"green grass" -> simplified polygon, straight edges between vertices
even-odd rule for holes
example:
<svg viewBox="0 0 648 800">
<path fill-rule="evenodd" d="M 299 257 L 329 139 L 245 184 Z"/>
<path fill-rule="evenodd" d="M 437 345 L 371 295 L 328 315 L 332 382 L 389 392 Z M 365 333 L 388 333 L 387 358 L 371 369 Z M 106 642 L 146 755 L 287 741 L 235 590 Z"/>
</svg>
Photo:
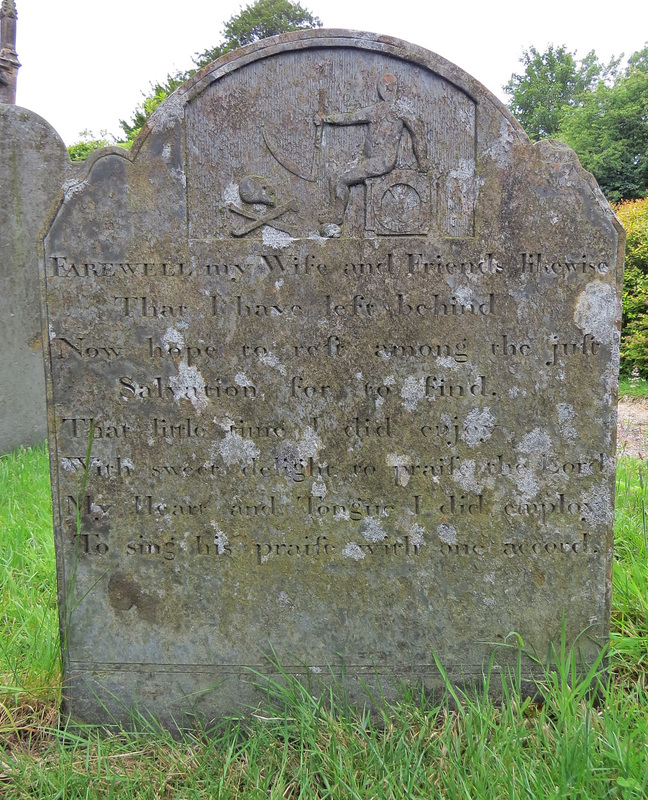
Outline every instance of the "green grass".
<svg viewBox="0 0 648 800">
<path fill-rule="evenodd" d="M 47 448 L 43 446 L 0 457 L 0 664 L 0 683 L 4 690 L 18 688 L 21 692 L 40 697 L 44 694 L 54 699 L 60 674 L 54 550 Z"/>
<path fill-rule="evenodd" d="M 447 697 L 434 700 L 404 689 L 401 701 L 383 709 L 379 720 L 346 705 L 341 687 L 316 698 L 288 676 L 282 685 L 266 683 L 267 700 L 262 710 L 246 719 L 225 721 L 212 731 L 197 730 L 176 741 L 150 724 L 141 735 L 103 735 L 95 729 L 57 730 L 57 705 L 60 692 L 53 554 L 46 451 L 40 448 L 0 458 L 1 638 L 0 663 L 0 798 L 179 798 L 332 798 L 460 798 L 465 800 L 638 798 L 648 797 L 648 587 L 646 517 L 648 490 L 645 464 L 625 458 L 618 467 L 611 670 L 578 679 L 573 653 L 558 649 L 553 671 L 543 680 L 543 703 L 521 697 L 515 675 L 503 683 L 504 700 L 493 701 L 485 691 L 465 695 L 448 685 Z"/>
<path fill-rule="evenodd" d="M 648 398 L 648 381 L 642 379 L 632 380 L 625 378 L 621 378 L 619 382 L 619 397 L 627 397 Z"/>
<path fill-rule="evenodd" d="M 648 463 L 624 457 L 618 461 L 615 521 L 615 559 L 613 569 L 613 607 L 612 652 L 615 664 L 620 672 L 644 681 L 648 671 L 648 529 Z"/>
</svg>

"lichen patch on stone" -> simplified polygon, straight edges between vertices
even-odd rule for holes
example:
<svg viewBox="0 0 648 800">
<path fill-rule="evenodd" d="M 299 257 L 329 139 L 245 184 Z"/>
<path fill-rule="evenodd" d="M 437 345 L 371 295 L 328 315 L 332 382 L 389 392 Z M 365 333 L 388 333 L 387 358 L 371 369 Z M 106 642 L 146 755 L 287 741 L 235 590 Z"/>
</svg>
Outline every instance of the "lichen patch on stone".
<svg viewBox="0 0 648 800">
<path fill-rule="evenodd" d="M 205 382 L 201 374 L 195 366 L 187 366 L 186 362 L 181 362 L 178 367 L 178 375 L 169 377 L 169 385 L 173 392 L 174 398 L 178 403 L 180 399 L 188 399 L 197 411 L 200 411 L 207 406 L 208 400 L 205 390 Z"/>
<path fill-rule="evenodd" d="M 457 301 L 461 304 L 465 306 L 472 304 L 474 300 L 472 290 L 468 287 L 459 287 L 454 290 L 454 294 Z"/>
<path fill-rule="evenodd" d="M 216 544 L 217 552 L 220 555 L 225 554 L 227 551 L 228 540 L 227 536 L 220 528 L 216 521 L 212 520 L 210 523 L 212 528 L 215 530 L 214 541 L 215 546 Z"/>
<path fill-rule="evenodd" d="M 315 458 L 322 447 L 322 441 L 316 432 L 311 426 L 307 426 L 299 439 L 298 445 L 300 456 L 304 459 Z"/>
<path fill-rule="evenodd" d="M 68 180 L 70 181 L 66 181 L 63 187 L 64 191 L 64 202 L 68 202 L 74 195 L 84 190 L 88 184 L 87 178 L 78 182 L 73 179 Z"/>
<path fill-rule="evenodd" d="M 478 483 L 475 477 L 476 464 L 474 460 L 464 460 L 454 472 L 452 477 L 454 481 L 460 485 L 463 490 L 479 494 L 483 488 L 482 484 Z"/>
<path fill-rule="evenodd" d="M 269 352 L 269 353 L 259 355 L 259 361 L 265 365 L 277 369 L 283 376 L 287 373 L 285 365 L 281 363 L 278 357 L 274 353 Z"/>
<path fill-rule="evenodd" d="M 512 480 L 523 497 L 527 499 L 536 495 L 540 487 L 535 472 L 531 469 L 518 471 L 517 469 L 513 471 L 507 476 Z"/>
<path fill-rule="evenodd" d="M 613 520 L 613 509 L 608 485 L 604 483 L 591 489 L 591 490 L 583 495 L 583 508 L 582 515 L 583 519 L 592 525 L 596 525 L 603 526 L 611 524 Z"/>
<path fill-rule="evenodd" d="M 218 444 L 218 450 L 223 460 L 227 465 L 238 464 L 251 464 L 254 458 L 258 457 L 260 453 L 259 449 L 252 440 L 243 439 L 239 434 L 229 431 L 225 436 Z"/>
<path fill-rule="evenodd" d="M 530 454 L 536 453 L 547 452 L 551 447 L 551 437 L 547 432 L 539 428 L 535 428 L 524 436 L 516 448 L 518 452 Z"/>
<path fill-rule="evenodd" d="M 574 322 L 580 328 L 584 335 L 590 334 L 599 342 L 607 345 L 614 343 L 620 311 L 619 304 L 614 287 L 599 280 L 595 280 L 588 284 L 578 297 L 574 314 Z"/>
<path fill-rule="evenodd" d="M 424 536 L 426 531 L 424 527 L 417 523 L 413 523 L 408 532 L 409 540 L 411 545 L 417 547 L 425 545 L 425 541 Z"/>
<path fill-rule="evenodd" d="M 170 326 L 162 337 L 162 343 L 167 347 L 171 348 L 175 347 L 180 348 L 184 348 L 185 342 L 183 335 L 176 329 Z"/>
<path fill-rule="evenodd" d="M 221 197 L 223 201 L 223 205 L 227 207 L 230 203 L 237 205 L 239 201 L 239 190 L 238 183 L 228 183 L 223 190 L 221 194 Z"/>
<path fill-rule="evenodd" d="M 425 383 L 423 378 L 417 378 L 410 376 L 407 377 L 401 390 L 400 395 L 403 399 L 403 405 L 406 410 L 411 411 L 415 411 L 419 403 L 425 396 Z"/>
<path fill-rule="evenodd" d="M 263 244 L 274 249 L 284 249 L 290 246 L 295 240 L 288 234 L 266 225 L 262 230 L 262 238 Z"/>
<path fill-rule="evenodd" d="M 489 406 L 482 409 L 476 408 L 469 412 L 464 421 L 463 428 L 462 437 L 469 447 L 474 447 L 486 441 L 491 437 L 493 428 L 495 424 L 495 418 L 491 412 Z"/>
<path fill-rule="evenodd" d="M 280 606 L 286 607 L 290 607 L 294 605 L 293 601 L 288 594 L 284 591 L 280 591 L 277 597 L 277 601 Z"/>
<path fill-rule="evenodd" d="M 503 169 L 507 166 L 509 162 L 511 146 L 514 141 L 514 134 L 510 124 L 503 116 L 500 125 L 500 130 L 499 137 L 494 138 L 488 149 L 488 153 L 496 163 L 498 167 Z"/>
<path fill-rule="evenodd" d="M 453 358 L 449 356 L 438 356 L 435 362 L 438 367 L 448 369 L 456 370 L 458 367 L 458 362 Z"/>
<path fill-rule="evenodd" d="M 365 558 L 365 554 L 361 547 L 357 543 L 353 542 L 348 542 L 344 547 L 341 552 L 344 557 L 353 559 L 354 560 L 361 560 Z"/>
<path fill-rule="evenodd" d="M 248 387 L 253 386 L 252 381 L 242 372 L 238 372 L 234 377 L 234 381 L 238 386 L 243 387 Z"/>
<path fill-rule="evenodd" d="M 573 423 L 577 416 L 577 415 L 572 404 L 566 403 L 560 403 L 555 407 L 557 408 L 560 431 L 565 438 L 572 440 L 578 438 L 578 432 Z"/>
<path fill-rule="evenodd" d="M 383 528 L 380 520 L 374 517 L 368 516 L 364 518 L 361 524 L 361 531 L 363 535 L 368 541 L 375 542 L 381 541 L 387 537 L 387 533 Z"/>
<path fill-rule="evenodd" d="M 457 543 L 457 533 L 455 528 L 451 525 L 447 523 L 441 523 L 437 528 L 437 534 L 443 543 L 449 545 L 453 545 Z"/>
</svg>

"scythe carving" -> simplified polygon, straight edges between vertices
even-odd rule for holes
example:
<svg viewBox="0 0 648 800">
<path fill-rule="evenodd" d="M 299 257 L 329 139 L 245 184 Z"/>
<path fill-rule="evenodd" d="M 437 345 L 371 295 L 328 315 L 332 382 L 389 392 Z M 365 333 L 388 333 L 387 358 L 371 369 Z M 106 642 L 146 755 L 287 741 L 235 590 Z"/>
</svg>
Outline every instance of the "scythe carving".
<svg viewBox="0 0 648 800">
<path fill-rule="evenodd" d="M 294 163 L 289 157 L 281 152 L 281 148 L 277 144 L 269 130 L 268 130 L 263 122 L 261 128 L 263 138 L 267 148 L 276 161 L 288 171 L 292 174 L 308 182 L 313 182 L 317 180 L 319 176 L 320 162 L 324 125 L 316 125 L 313 149 L 313 158 L 310 172 L 307 172 Z M 323 115 L 324 111 L 324 91 L 320 88 L 318 100 L 318 114 Z"/>
</svg>

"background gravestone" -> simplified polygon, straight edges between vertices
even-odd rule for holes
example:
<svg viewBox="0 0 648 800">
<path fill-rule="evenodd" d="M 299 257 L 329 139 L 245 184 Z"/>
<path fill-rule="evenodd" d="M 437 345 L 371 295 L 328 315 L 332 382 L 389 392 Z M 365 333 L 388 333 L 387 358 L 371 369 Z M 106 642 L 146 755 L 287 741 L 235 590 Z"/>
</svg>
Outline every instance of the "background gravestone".
<svg viewBox="0 0 648 800">
<path fill-rule="evenodd" d="M 0 363 L 0 454 L 22 445 L 27 446 L 42 442 L 47 436 L 47 427 L 41 332 L 37 245 L 38 233 L 55 196 L 66 179 L 75 173 L 62 140 L 47 122 L 33 112 L 11 105 L 0 104 L 0 217 L 2 221 L 2 234 L 0 238 L 0 322 L 4 343 L 4 355 Z"/>
<path fill-rule="evenodd" d="M 82 720 L 127 721 L 131 704 L 172 724 L 239 711 L 258 701 L 250 669 L 273 674 L 272 652 L 288 671 L 315 681 L 343 673 L 352 698 L 379 680 L 388 696 L 398 680 L 441 686 L 435 654 L 453 681 L 478 681 L 494 647 L 515 630 L 524 642 L 525 677 L 564 629 L 588 665 L 608 637 L 614 476 L 615 396 L 618 362 L 622 233 L 607 203 L 572 151 L 556 142 L 531 143 L 506 111 L 480 84 L 436 55 L 391 38 L 343 31 L 309 31 L 262 41 L 201 70 L 158 110 L 130 153 L 114 150 L 96 154 L 52 214 L 42 259 L 49 337 L 50 439 L 67 711 Z M 515 664 L 516 649 L 500 647 L 498 665 Z"/>
</svg>

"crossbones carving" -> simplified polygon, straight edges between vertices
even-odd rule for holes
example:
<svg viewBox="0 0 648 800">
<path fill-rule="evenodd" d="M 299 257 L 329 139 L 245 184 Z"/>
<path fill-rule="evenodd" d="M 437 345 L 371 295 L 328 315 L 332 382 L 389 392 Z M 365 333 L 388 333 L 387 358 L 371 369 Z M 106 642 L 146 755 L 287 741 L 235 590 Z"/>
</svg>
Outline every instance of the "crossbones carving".
<svg viewBox="0 0 648 800">
<path fill-rule="evenodd" d="M 275 207 L 275 194 L 264 178 L 257 176 L 247 176 L 239 183 L 239 195 L 243 203 L 249 206 L 263 205 L 268 207 L 268 211 L 260 216 L 251 210 L 232 204 L 228 207 L 230 211 L 248 220 L 242 227 L 231 227 L 232 236 L 239 237 L 244 236 L 268 223 L 278 230 L 293 235 L 294 230 L 286 224 L 277 222 L 277 219 L 290 211 L 298 211 L 297 201 L 293 199 Z"/>
</svg>

